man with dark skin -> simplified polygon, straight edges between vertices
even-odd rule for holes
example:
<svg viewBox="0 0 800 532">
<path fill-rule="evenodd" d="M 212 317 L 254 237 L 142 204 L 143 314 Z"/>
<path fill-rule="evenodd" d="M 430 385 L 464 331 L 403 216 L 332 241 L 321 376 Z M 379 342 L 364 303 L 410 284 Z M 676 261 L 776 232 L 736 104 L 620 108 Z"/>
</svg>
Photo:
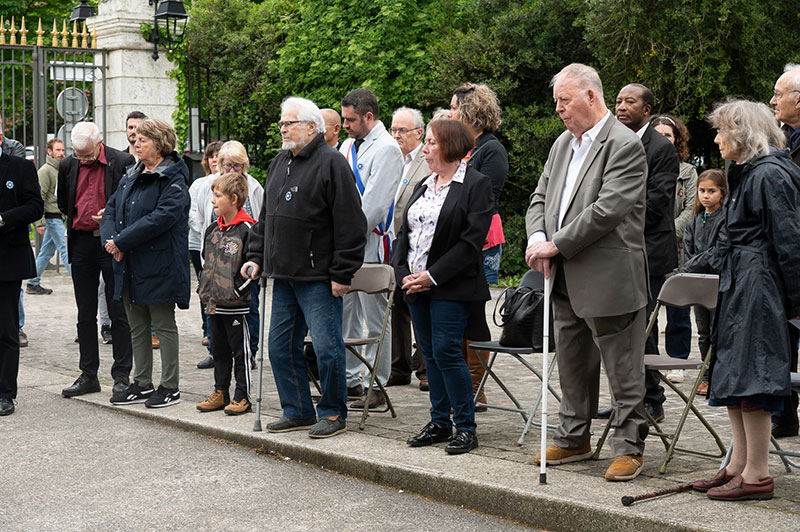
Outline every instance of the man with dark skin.
<svg viewBox="0 0 800 532">
<path fill-rule="evenodd" d="M 652 313 L 658 295 L 667 275 L 677 267 L 678 257 L 673 215 L 675 188 L 679 172 L 679 158 L 673 144 L 649 125 L 655 101 L 652 91 L 642 84 L 629 84 L 622 88 L 616 98 L 615 113 L 618 120 L 636 133 L 641 140 L 646 154 L 648 169 L 646 189 L 646 213 L 644 230 L 649 280 L 649 295 L 647 307 L 648 316 Z M 645 407 L 649 414 L 657 421 L 664 419 L 663 404 L 665 397 L 656 372 L 648 371 L 645 378 L 646 384 Z M 658 354 L 658 326 L 656 322 L 646 342 L 645 354 Z"/>
</svg>

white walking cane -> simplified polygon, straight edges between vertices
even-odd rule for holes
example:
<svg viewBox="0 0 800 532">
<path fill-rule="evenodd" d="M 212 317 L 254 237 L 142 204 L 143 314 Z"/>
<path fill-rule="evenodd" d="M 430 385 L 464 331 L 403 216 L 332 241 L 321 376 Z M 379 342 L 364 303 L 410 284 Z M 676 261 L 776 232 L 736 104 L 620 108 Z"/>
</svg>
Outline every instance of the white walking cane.
<svg viewBox="0 0 800 532">
<path fill-rule="evenodd" d="M 265 335 L 264 326 L 266 305 L 267 293 L 267 278 L 263 276 L 259 276 L 260 311 L 259 320 L 259 339 L 258 370 L 256 406 L 256 418 L 254 424 L 253 431 L 258 432 L 262 431 L 261 418 L 263 375 Z"/>
<path fill-rule="evenodd" d="M 550 326 L 549 322 L 550 310 L 550 286 L 549 271 L 545 272 L 544 289 L 544 296 L 543 341 L 543 350 L 542 354 L 543 362 L 543 367 L 542 371 L 544 391 L 542 399 L 542 411 L 540 453 L 541 452 L 539 481 L 541 486 L 547 483 L 546 474 L 547 423 L 548 393 L 548 382 L 549 344 Z"/>
</svg>

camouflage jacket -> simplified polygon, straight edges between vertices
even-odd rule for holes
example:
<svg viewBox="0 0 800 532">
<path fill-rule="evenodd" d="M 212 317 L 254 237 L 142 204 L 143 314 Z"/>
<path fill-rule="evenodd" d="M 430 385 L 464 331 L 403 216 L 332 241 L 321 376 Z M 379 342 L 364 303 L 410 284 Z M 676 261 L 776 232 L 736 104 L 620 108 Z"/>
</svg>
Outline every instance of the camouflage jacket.
<svg viewBox="0 0 800 532">
<path fill-rule="evenodd" d="M 223 230 L 216 222 L 209 226 L 205 233 L 203 252 L 204 263 L 198 287 L 198 292 L 201 302 L 206 305 L 206 314 L 245 314 L 249 312 L 251 280 L 241 277 L 240 270 L 245 258 L 252 219 L 249 220 L 227 226 Z"/>
</svg>

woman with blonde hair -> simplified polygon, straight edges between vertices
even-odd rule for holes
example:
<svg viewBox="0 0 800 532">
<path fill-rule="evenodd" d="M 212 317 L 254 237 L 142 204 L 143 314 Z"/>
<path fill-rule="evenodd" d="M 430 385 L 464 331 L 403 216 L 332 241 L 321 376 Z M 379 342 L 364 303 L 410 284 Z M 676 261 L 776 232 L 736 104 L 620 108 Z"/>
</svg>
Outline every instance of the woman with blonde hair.
<svg viewBox="0 0 800 532">
<path fill-rule="evenodd" d="M 501 124 L 501 110 L 497 96 L 491 88 L 484 84 L 465 83 L 455 90 L 451 100 L 449 117 L 462 123 L 467 129 L 475 144 L 465 157 L 468 166 L 485 175 L 491 180 L 494 204 L 492 212 L 492 220 L 482 251 L 484 272 L 487 284 L 497 284 L 504 239 L 501 219 L 499 213 L 499 198 L 502 192 L 509 167 L 507 151 L 494 134 Z M 473 382 L 473 387 L 476 391 L 485 373 L 485 368 L 478 358 L 482 355 L 485 361 L 488 354 L 479 352 L 468 347 L 470 342 L 491 340 L 491 335 L 486 320 L 483 301 L 476 301 L 470 314 L 464 336 L 462 351 L 469 367 Z M 475 400 L 480 403 L 486 403 L 485 392 Z M 476 411 L 486 411 L 486 406 L 482 404 L 477 406 Z"/>
<path fill-rule="evenodd" d="M 788 320 L 800 316 L 800 171 L 784 148 L 785 138 L 769 108 L 764 104 L 738 100 L 719 105 L 708 119 L 717 132 L 715 140 L 723 158 L 734 162 L 728 174 L 728 197 L 725 204 L 723 233 L 717 242 L 712 266 L 720 268 L 720 282 L 716 326 L 712 333 L 715 356 L 710 368 L 709 405 L 726 406 L 733 436 L 731 461 L 711 479 L 694 483 L 695 489 L 706 492 L 709 498 L 717 500 L 772 499 L 774 483 L 768 469 L 771 421 L 770 414 L 782 410 L 785 398 L 790 394 L 790 361 L 792 346 Z"/>
<path fill-rule="evenodd" d="M 194 226 L 198 227 L 202 236 L 215 221 L 214 208 L 211 202 L 212 196 L 212 185 L 221 174 L 233 172 L 246 176 L 248 187 L 248 194 L 243 209 L 252 219 L 258 219 L 260 213 L 264 195 L 263 187 L 255 178 L 248 173 L 250 162 L 245 146 L 240 142 L 235 140 L 231 140 L 220 144 L 217 155 L 217 171 L 205 177 L 197 192 L 197 199 L 190 215 Z M 250 335 L 251 351 L 251 366 L 255 368 L 255 356 L 258 350 L 259 338 L 259 329 L 258 325 L 259 317 L 259 289 L 257 283 L 253 283 L 251 290 L 251 311 L 247 318 Z M 213 355 L 209 349 L 209 354 L 196 365 L 200 369 L 210 369 L 214 368 Z"/>
</svg>

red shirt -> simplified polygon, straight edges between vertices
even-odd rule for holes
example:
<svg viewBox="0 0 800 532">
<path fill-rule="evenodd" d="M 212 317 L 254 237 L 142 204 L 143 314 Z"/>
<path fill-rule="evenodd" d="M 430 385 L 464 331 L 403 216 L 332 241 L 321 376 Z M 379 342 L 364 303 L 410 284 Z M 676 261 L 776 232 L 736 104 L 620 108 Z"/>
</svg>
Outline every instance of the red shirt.
<svg viewBox="0 0 800 532">
<path fill-rule="evenodd" d="M 240 209 L 237 214 L 232 221 L 228 223 L 224 223 L 222 217 L 217 217 L 217 223 L 220 229 L 224 231 L 229 227 L 236 225 L 243 222 L 248 222 L 253 224 L 257 222 L 251 217 L 242 209 Z"/>
<path fill-rule="evenodd" d="M 103 144 L 101 144 L 98 158 L 94 163 L 87 165 L 80 163 L 78 172 L 75 201 L 75 214 L 73 218 L 72 230 L 95 231 L 99 229 L 99 224 L 90 218 L 99 211 L 104 209 L 106 204 L 105 189 L 105 171 L 107 164 Z"/>
</svg>

